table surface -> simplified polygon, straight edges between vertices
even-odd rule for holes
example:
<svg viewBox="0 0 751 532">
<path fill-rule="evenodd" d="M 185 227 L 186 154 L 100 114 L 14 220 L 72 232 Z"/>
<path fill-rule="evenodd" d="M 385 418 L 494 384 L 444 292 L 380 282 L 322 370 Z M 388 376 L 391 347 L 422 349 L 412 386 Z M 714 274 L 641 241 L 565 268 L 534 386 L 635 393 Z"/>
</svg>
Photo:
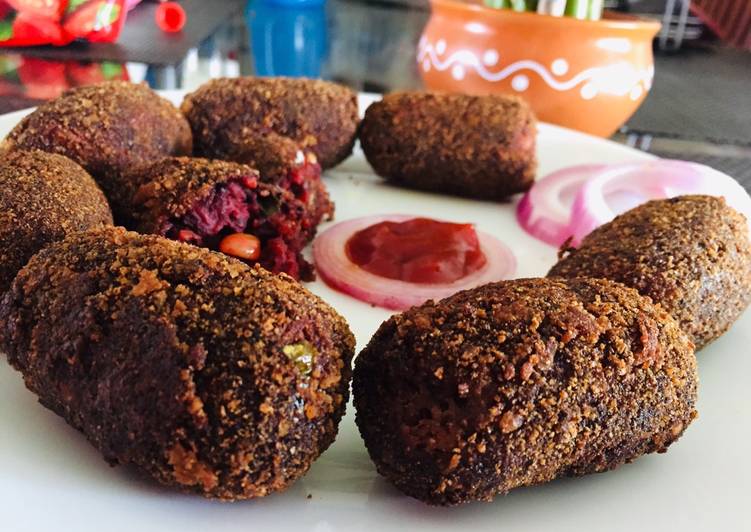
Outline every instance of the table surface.
<svg viewBox="0 0 751 532">
<path fill-rule="evenodd" d="M 171 36 L 158 30 L 153 22 L 154 3 L 144 2 L 131 12 L 118 44 L 76 45 L 65 48 L 47 47 L 7 51 L 19 65 L 28 57 L 59 61 L 109 61 L 126 64 L 130 79 L 147 82 L 157 89 L 192 89 L 211 77 L 242 75 L 301 75 L 337 80 L 359 90 L 375 92 L 422 87 L 415 63 L 416 43 L 429 16 L 424 0 L 402 0 L 371 2 L 348 0 L 329 0 L 317 6 L 285 7 L 259 1 L 229 0 L 183 0 L 189 19 L 185 31 Z M 751 187 L 751 54 L 712 45 L 671 54 L 657 54 L 655 86 L 641 108 L 614 138 L 659 155 L 709 162 Z M 0 113 L 39 103 L 22 88 L 17 93 L 0 96 Z M 0 77 L 4 73 L 0 54 Z M 49 81 L 43 75 L 40 84 Z"/>
</svg>

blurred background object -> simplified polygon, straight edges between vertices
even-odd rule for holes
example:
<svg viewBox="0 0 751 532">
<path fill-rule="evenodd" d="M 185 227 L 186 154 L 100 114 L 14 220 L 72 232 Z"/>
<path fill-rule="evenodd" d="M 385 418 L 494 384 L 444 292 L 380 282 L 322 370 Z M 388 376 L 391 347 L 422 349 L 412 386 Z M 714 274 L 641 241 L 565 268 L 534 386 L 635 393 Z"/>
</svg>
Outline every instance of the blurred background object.
<svg viewBox="0 0 751 532">
<path fill-rule="evenodd" d="M 659 38 L 659 47 L 664 50 L 678 50 L 685 44 L 700 44 L 715 37 L 720 39 L 727 45 L 751 51 L 751 1 L 747 0 L 621 0 L 617 2 L 613 1 L 611 7 L 623 10 L 637 11 L 643 15 L 658 18 L 663 22 L 663 28 Z"/>
<path fill-rule="evenodd" d="M 50 44 L 61 46 L 77 40 L 92 42 L 112 42 L 116 41 L 124 24 L 127 12 L 124 0 L 0 0 L 0 47 Z"/>
<path fill-rule="evenodd" d="M 170 1 L 161 1 L 158 6 L 155 15 L 155 21 L 158 27 L 163 31 L 171 33 L 182 31 L 187 21 L 187 14 L 182 6 L 178 2 Z"/>
<path fill-rule="evenodd" d="M 660 34 L 659 41 L 660 48 L 664 50 L 677 49 L 681 47 L 684 39 L 695 39 L 701 36 L 701 25 L 697 18 L 689 16 L 690 0 L 667 0 L 667 4 L 665 10 L 663 18 L 663 28 Z"/>
<path fill-rule="evenodd" d="M 325 0 L 260 0 L 248 4 L 246 15 L 250 29 L 251 41 L 251 49 L 255 51 L 255 71 L 258 76 L 288 76 L 321 77 L 323 64 L 328 52 Z"/>
<path fill-rule="evenodd" d="M 427 1 L 406 0 L 402 3 L 361 2 L 344 0 L 329 0 L 327 4 L 328 22 L 331 38 L 331 50 L 329 64 L 330 77 L 360 90 L 372 92 L 385 92 L 399 88 L 406 89 L 423 87 L 417 70 L 416 54 L 419 37 L 429 17 Z"/>
<path fill-rule="evenodd" d="M 549 17 L 533 11 L 489 8 L 485 4 L 448 0 L 431 0 L 432 14 L 419 42 L 417 61 L 427 89 L 454 92 L 515 94 L 527 100 L 541 120 L 600 136 L 610 136 L 630 117 L 643 101 L 651 87 L 654 73 L 652 42 L 660 27 L 658 23 L 633 16 L 606 12 L 601 19 L 599 11 L 589 16 L 591 2 L 582 2 L 581 16 L 569 16 L 569 9 L 552 11 L 563 15 Z"/>
<path fill-rule="evenodd" d="M 126 65 L 111 62 L 87 62 L 50 60 L 27 56 L 15 53 L 4 53 L 0 51 L 0 112 L 34 106 L 44 101 L 58 97 L 64 91 L 69 88 L 96 83 L 108 80 L 130 80 Z"/>
<path fill-rule="evenodd" d="M 692 8 L 702 19 L 711 30 L 726 42 L 737 47 L 751 50 L 751 2 L 747 0 L 693 0 Z"/>
</svg>

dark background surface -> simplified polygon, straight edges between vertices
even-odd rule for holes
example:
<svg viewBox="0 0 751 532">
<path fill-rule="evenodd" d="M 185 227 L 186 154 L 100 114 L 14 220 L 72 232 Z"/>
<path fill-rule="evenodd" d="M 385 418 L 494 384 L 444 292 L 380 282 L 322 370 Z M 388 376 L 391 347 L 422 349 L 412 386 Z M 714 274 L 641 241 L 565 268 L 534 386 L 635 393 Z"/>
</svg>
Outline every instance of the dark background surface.
<svg viewBox="0 0 751 532">
<path fill-rule="evenodd" d="M 751 54 L 743 51 L 716 47 L 717 48 L 688 49 L 678 53 L 656 55 L 656 75 L 653 88 L 649 96 L 627 125 L 632 129 L 664 135 L 702 140 L 711 140 L 721 143 L 733 143 L 751 146 Z"/>
</svg>

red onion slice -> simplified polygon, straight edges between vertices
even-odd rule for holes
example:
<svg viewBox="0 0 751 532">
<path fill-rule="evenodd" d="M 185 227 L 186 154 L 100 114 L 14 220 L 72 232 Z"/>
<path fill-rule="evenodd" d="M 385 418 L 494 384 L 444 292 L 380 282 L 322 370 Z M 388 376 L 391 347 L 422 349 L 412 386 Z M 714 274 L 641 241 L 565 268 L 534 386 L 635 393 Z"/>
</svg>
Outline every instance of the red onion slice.
<svg viewBox="0 0 751 532">
<path fill-rule="evenodd" d="M 608 165 L 586 165 L 570 167 L 553 173 L 538 181 L 519 203 L 517 210 L 517 218 L 524 229 L 533 236 L 559 248 L 568 238 L 575 247 L 589 232 L 627 210 L 652 199 L 660 199 L 688 194 L 703 194 L 725 197 L 728 204 L 749 218 L 751 214 L 751 199 L 741 185 L 731 177 L 709 167 L 697 163 L 675 160 L 655 160 L 643 162 Z"/>
<path fill-rule="evenodd" d="M 669 197 L 668 183 L 678 185 L 677 174 L 665 165 L 655 165 L 651 162 L 644 165 L 616 165 L 606 169 L 584 182 L 575 196 L 570 213 L 569 233 L 572 238 L 571 245 L 576 246 L 580 243 L 582 238 L 601 225 L 611 220 L 619 214 L 651 199 L 663 199 Z M 636 199 L 629 204 L 623 201 L 623 192 L 631 192 Z"/>
<path fill-rule="evenodd" d="M 558 247 L 570 236 L 571 209 L 575 195 L 581 185 L 593 176 L 605 169 L 608 165 L 596 164 L 567 167 L 552 173 L 537 182 L 524 196 L 517 207 L 517 218 L 521 226 L 531 235 L 553 246 Z"/>
<path fill-rule="evenodd" d="M 712 168 L 697 163 L 674 160 L 656 160 L 633 166 L 615 166 L 590 179 L 582 186 L 577 194 L 572 208 L 570 229 L 572 237 L 571 245 L 577 246 L 586 235 L 596 228 L 637 205 L 624 207 L 611 200 L 612 190 L 632 190 L 645 198 L 639 204 L 652 199 L 661 199 L 689 194 L 700 194 L 724 197 L 728 205 L 743 213 L 748 219 L 751 214 L 751 199 L 745 190 L 735 179 Z"/>
<path fill-rule="evenodd" d="M 430 299 L 438 300 L 462 290 L 509 278 L 516 272 L 516 261 L 512 252 L 493 236 L 477 231 L 480 246 L 487 259 L 486 264 L 479 270 L 453 283 L 439 284 L 416 284 L 374 275 L 350 261 L 345 249 L 348 239 L 356 232 L 378 223 L 386 221 L 402 222 L 416 217 L 407 215 L 384 215 L 358 218 L 339 223 L 329 228 L 316 238 L 313 245 L 313 256 L 317 271 L 322 279 L 331 287 L 362 301 L 391 310 L 403 310 L 415 305 L 419 305 Z"/>
</svg>

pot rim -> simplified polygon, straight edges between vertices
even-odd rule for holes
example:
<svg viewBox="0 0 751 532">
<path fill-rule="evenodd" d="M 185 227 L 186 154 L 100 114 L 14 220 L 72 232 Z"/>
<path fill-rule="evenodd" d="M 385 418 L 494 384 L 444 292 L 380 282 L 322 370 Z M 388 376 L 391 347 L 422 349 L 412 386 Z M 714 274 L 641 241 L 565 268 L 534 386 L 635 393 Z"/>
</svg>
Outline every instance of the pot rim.
<svg viewBox="0 0 751 532">
<path fill-rule="evenodd" d="M 502 20 L 506 22 L 511 21 L 523 22 L 554 26 L 560 29 L 568 29 L 572 31 L 579 31 L 594 27 L 632 31 L 652 32 L 652 37 L 659 32 L 662 26 L 660 22 L 644 18 L 606 10 L 603 14 L 604 18 L 597 21 L 537 14 L 533 12 L 519 12 L 508 9 L 498 9 L 490 8 L 478 3 L 467 2 L 459 0 L 429 0 L 432 7 L 452 11 L 456 11 L 464 13 L 477 13 L 485 17 L 491 17 L 498 21 Z"/>
</svg>

